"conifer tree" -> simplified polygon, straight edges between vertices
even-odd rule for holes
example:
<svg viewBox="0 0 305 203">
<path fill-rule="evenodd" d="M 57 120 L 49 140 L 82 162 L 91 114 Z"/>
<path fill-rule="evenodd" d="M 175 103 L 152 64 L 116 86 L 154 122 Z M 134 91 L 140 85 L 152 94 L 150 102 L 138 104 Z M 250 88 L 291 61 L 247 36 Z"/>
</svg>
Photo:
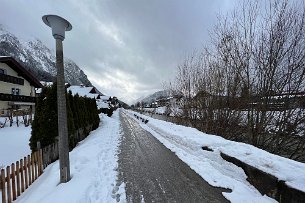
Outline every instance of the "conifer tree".
<svg viewBox="0 0 305 203">
<path fill-rule="evenodd" d="M 41 96 L 37 98 L 35 115 L 32 126 L 32 131 L 30 141 L 30 146 L 32 150 L 36 150 L 37 141 L 40 141 L 42 148 L 55 142 L 55 140 L 58 135 L 57 102 L 57 87 L 55 83 L 52 87 L 44 87 L 42 91 Z M 89 134 L 87 127 L 92 124 L 92 130 L 97 128 L 99 124 L 99 119 L 98 112 L 96 104 L 96 100 L 91 98 L 81 97 L 77 94 L 73 96 L 71 91 L 67 93 L 66 92 L 67 106 L 68 132 L 69 136 L 70 149 L 72 150 L 80 139 L 78 130 L 81 129 L 85 135 Z"/>
<path fill-rule="evenodd" d="M 72 110 L 71 106 L 73 101 L 73 98 L 72 93 L 70 96 L 70 91 L 67 95 L 66 93 L 66 98 L 67 102 L 66 103 L 67 113 L 68 129 L 69 141 L 69 145 L 71 150 L 75 147 L 77 140 L 75 140 L 76 138 L 74 136 L 76 130 L 75 129 L 74 121 L 73 116 Z"/>
</svg>

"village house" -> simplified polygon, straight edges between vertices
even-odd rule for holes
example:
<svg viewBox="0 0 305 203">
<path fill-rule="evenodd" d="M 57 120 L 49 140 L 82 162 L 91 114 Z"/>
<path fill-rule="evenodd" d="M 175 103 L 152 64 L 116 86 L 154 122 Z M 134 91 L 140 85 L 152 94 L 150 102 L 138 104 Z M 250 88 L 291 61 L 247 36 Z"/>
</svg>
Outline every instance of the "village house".
<svg viewBox="0 0 305 203">
<path fill-rule="evenodd" d="M 28 71 L 20 64 L 13 58 L 8 56 L 0 56 L 0 116 L 6 116 L 9 110 L 19 109 L 26 110 L 34 110 L 35 104 L 35 88 L 39 88 L 42 87 L 41 83 Z"/>
<path fill-rule="evenodd" d="M 72 85 L 67 88 L 67 91 L 71 91 L 73 95 L 75 95 L 77 94 L 82 97 L 86 97 L 91 98 L 100 99 L 101 95 L 102 96 L 104 95 L 98 90 L 94 87 L 87 87 L 83 85 L 78 86 L 76 85 Z"/>
<path fill-rule="evenodd" d="M 151 105 L 153 107 L 171 106 L 173 107 L 174 106 L 180 106 L 181 99 L 184 97 L 180 95 L 172 95 L 174 96 L 160 98 L 154 101 Z"/>
</svg>

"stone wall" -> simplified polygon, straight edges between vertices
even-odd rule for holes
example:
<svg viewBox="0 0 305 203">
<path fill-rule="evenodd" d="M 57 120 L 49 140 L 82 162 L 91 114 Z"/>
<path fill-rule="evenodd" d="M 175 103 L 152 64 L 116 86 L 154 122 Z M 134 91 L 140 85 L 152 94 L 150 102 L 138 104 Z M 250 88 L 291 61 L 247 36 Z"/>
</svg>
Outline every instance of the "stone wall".
<svg viewBox="0 0 305 203">
<path fill-rule="evenodd" d="M 248 177 L 247 179 L 261 194 L 266 195 L 277 200 L 277 201 L 285 203 L 287 202 L 292 203 L 298 203 L 305 202 L 305 193 L 296 189 L 290 187 L 283 181 L 279 180 L 274 176 L 258 169 L 245 163 L 234 157 L 232 157 L 228 155 L 221 152 L 221 157 L 227 161 L 232 163 L 242 168 Z"/>
</svg>

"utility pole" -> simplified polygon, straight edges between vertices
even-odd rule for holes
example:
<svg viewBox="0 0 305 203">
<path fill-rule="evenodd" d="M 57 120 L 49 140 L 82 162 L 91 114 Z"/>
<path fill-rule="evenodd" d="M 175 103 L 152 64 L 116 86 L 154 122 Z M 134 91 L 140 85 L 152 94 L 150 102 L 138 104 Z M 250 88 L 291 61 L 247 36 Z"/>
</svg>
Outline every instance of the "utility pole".
<svg viewBox="0 0 305 203">
<path fill-rule="evenodd" d="M 46 15 L 41 18 L 45 24 L 52 28 L 52 34 L 56 41 L 56 57 L 57 79 L 57 96 L 58 118 L 58 124 L 59 146 L 59 155 L 60 177 L 60 183 L 67 183 L 70 179 L 70 173 L 69 152 L 68 132 L 67 121 L 66 98 L 65 93 L 66 92 L 65 87 L 64 71 L 63 54 L 63 44 L 62 42 L 65 38 L 65 31 L 69 31 L 72 29 L 72 25 L 68 21 L 61 17 L 56 15 Z"/>
</svg>

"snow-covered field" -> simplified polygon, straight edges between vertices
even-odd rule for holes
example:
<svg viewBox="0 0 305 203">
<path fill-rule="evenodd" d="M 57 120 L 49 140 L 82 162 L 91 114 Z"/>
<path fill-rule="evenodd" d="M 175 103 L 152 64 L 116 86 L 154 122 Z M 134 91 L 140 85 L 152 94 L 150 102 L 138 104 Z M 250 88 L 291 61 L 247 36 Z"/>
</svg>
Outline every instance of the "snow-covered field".
<svg viewBox="0 0 305 203">
<path fill-rule="evenodd" d="M 29 144 L 29 140 L 31 135 L 31 127 L 25 127 L 22 123 L 18 128 L 15 123 L 11 128 L 7 122 L 5 128 L 0 128 L 0 168 L 4 167 L 19 160 L 25 156 L 29 155 L 31 152 Z M 0 122 L 4 122 L 4 118 L 0 118 Z"/>
<path fill-rule="evenodd" d="M 120 139 L 120 134 L 119 115 L 117 110 L 110 118 L 100 113 L 101 122 L 99 128 L 94 131 L 74 149 L 70 153 L 70 166 L 72 179 L 67 183 L 63 184 L 59 184 L 59 162 L 57 161 L 47 167 L 42 175 L 33 184 L 29 189 L 19 197 L 16 202 L 21 203 L 33 203 L 48 202 L 52 203 L 83 202 L 126 202 L 125 191 L 125 187 L 124 183 L 118 183 L 117 178 L 118 157 L 117 156 Z"/>
<path fill-rule="evenodd" d="M 247 177 L 242 169 L 222 159 L 219 152 L 223 152 L 259 169 L 275 176 L 280 180 L 286 181 L 287 184 L 302 191 L 305 191 L 305 164 L 281 157 L 267 152 L 247 144 L 230 141 L 218 136 L 205 134 L 193 128 L 182 126 L 148 117 L 131 111 L 129 111 L 129 115 L 134 118 L 133 114 L 137 114 L 149 120 L 147 126 L 139 121 L 141 126 L 153 135 L 168 148 L 175 153 L 180 159 L 186 163 L 204 179 L 212 185 L 231 189 L 233 193 L 224 193 L 224 196 L 232 202 L 273 202 L 274 200 L 266 196 L 262 196 L 246 179 Z M 201 146 L 206 146 L 214 150 L 213 152 L 202 150 Z"/>
<path fill-rule="evenodd" d="M 159 107 L 153 108 L 143 108 L 144 111 L 150 113 L 161 114 L 163 115 L 169 113 L 169 116 L 174 116 L 181 115 L 182 113 L 182 109 L 181 109 L 177 107 L 170 107 L 170 109 L 167 108 L 169 107 L 163 106 Z"/>
<path fill-rule="evenodd" d="M 163 107 L 151 108 L 143 108 L 144 111 L 148 112 L 152 112 L 158 114 L 165 114 L 166 110 L 167 107 L 165 106 L 161 106 Z"/>
</svg>

